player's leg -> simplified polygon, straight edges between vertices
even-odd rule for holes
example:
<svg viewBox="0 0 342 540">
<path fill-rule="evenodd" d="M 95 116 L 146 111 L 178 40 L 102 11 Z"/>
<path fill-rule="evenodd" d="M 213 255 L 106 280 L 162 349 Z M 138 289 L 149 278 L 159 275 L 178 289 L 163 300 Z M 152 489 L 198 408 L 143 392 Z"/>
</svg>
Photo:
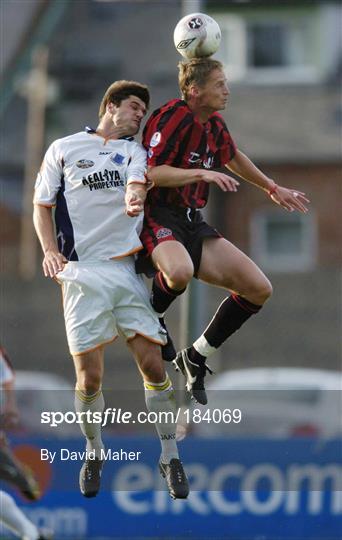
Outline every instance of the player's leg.
<svg viewBox="0 0 342 540">
<path fill-rule="evenodd" d="M 188 376 L 187 385 L 188 389 L 200 403 L 206 403 L 206 397 L 204 389 L 203 379 L 206 373 L 205 359 L 213 353 L 237 330 L 254 314 L 258 313 L 262 306 L 272 293 L 271 283 L 253 261 L 227 240 L 223 238 L 207 238 L 203 241 L 201 262 L 198 272 L 199 279 L 210 284 L 227 289 L 234 293 L 222 302 L 209 325 L 204 332 L 188 350 L 179 353 L 176 364 Z M 188 372 L 184 368 L 186 363 Z"/>
<path fill-rule="evenodd" d="M 19 538 L 24 538 L 28 540 L 39 540 L 40 534 L 37 528 L 25 515 L 18 507 L 12 497 L 8 494 L 1 490 L 0 491 L 0 521 Z"/>
<path fill-rule="evenodd" d="M 162 326 L 166 329 L 163 317 L 167 309 L 178 296 L 183 293 L 194 272 L 192 261 L 185 247 L 192 233 L 191 224 L 188 218 L 186 209 L 180 212 L 171 208 L 154 206 L 153 208 L 146 206 L 144 224 L 141 239 L 145 249 L 144 253 L 138 255 L 137 267 L 138 272 L 143 271 L 151 278 L 151 268 L 157 270 L 152 283 L 151 300 L 151 305 L 158 315 Z M 176 352 L 171 339 L 168 334 L 168 341 L 162 348 L 162 356 L 164 360 L 170 361 L 175 358 Z"/>
<path fill-rule="evenodd" d="M 86 447 L 87 453 L 92 452 L 96 459 L 86 459 L 80 471 L 80 489 L 83 495 L 87 497 L 94 497 L 98 492 L 100 485 L 100 479 L 103 461 L 101 453 L 104 449 L 101 434 L 101 423 L 93 422 L 88 418 L 86 414 L 89 410 L 92 416 L 94 412 L 102 414 L 104 407 L 104 400 L 102 392 L 103 362 L 104 364 L 104 346 L 99 346 L 95 350 L 81 354 L 73 354 L 76 376 L 75 401 L 75 408 L 77 413 L 84 413 L 80 425 L 81 430 L 86 438 Z"/>
<path fill-rule="evenodd" d="M 149 257 L 158 273 L 152 288 L 153 296 L 151 302 L 153 307 L 157 313 L 164 313 L 177 296 L 184 291 L 194 272 L 192 261 L 185 247 L 191 230 L 189 227 L 191 223 L 187 217 L 186 209 L 182 212 L 175 212 L 172 208 L 164 207 L 152 207 L 146 206 L 143 230 L 141 234 L 141 240 L 145 249 L 145 254 L 138 256 L 138 265 L 144 272 L 144 260 L 146 263 L 146 255 Z"/>
<path fill-rule="evenodd" d="M 29 500 L 38 500 L 41 495 L 40 487 L 32 471 L 28 466 L 17 459 L 8 443 L 5 433 L 0 430 L 0 479 L 8 482 L 20 489 L 21 493 Z"/>
<path fill-rule="evenodd" d="M 164 316 L 166 311 L 174 300 L 185 291 L 186 286 L 193 276 L 194 270 L 193 264 L 187 251 L 183 245 L 177 241 L 166 241 L 157 245 L 152 253 L 152 260 L 155 267 L 158 271 L 153 279 L 150 301 L 160 320 L 161 325 L 166 329 L 164 321 Z M 168 334 L 168 343 L 162 349 L 162 353 L 163 359 L 169 361 L 175 359 L 176 353 L 172 341 Z"/>
<path fill-rule="evenodd" d="M 203 335 L 208 342 L 209 346 L 216 349 L 245 322 L 254 314 L 258 312 L 272 293 L 272 287 L 268 279 L 252 260 L 226 239 L 222 238 L 217 239 L 209 238 L 204 240 L 200 267 L 198 274 L 199 279 L 210 284 L 227 289 L 233 293 L 230 297 L 223 301 Z M 206 353 L 205 342 L 201 351 Z"/>
<path fill-rule="evenodd" d="M 176 401 L 172 384 L 164 368 L 160 350 L 160 346 L 150 341 L 145 337 L 141 335 L 137 335 L 131 339 L 127 343 L 133 354 L 144 381 L 146 407 L 149 412 L 153 412 L 158 420 L 155 425 L 161 444 L 162 453 L 159 466 L 161 473 L 166 479 L 170 495 L 174 498 L 187 498 L 189 491 L 188 482 L 181 462 L 179 458 L 178 450 L 176 440 Z"/>
<path fill-rule="evenodd" d="M 100 423 L 91 421 L 93 413 L 101 414 L 104 408 L 104 402 L 101 386 L 103 370 L 104 345 L 114 340 L 116 336 L 112 299 L 115 282 L 111 283 L 107 262 L 87 265 L 69 262 L 65 270 L 58 276 L 62 283 L 64 315 L 69 348 L 74 361 L 76 376 L 75 407 L 78 413 L 83 413 L 83 421 L 80 425 L 82 431 L 86 438 L 86 449 L 94 459 L 86 459 L 80 473 L 80 489 L 84 496 L 89 497 L 95 496 L 99 488 L 102 465 L 101 454 L 103 447 Z"/>
<path fill-rule="evenodd" d="M 156 269 L 159 271 L 154 279 L 152 289 L 153 296 L 151 302 L 154 309 L 159 313 L 164 313 L 177 296 L 182 293 L 193 276 L 194 270 L 193 264 L 189 255 L 185 247 L 179 241 L 165 241 L 156 246 L 152 253 L 152 260 Z"/>
</svg>

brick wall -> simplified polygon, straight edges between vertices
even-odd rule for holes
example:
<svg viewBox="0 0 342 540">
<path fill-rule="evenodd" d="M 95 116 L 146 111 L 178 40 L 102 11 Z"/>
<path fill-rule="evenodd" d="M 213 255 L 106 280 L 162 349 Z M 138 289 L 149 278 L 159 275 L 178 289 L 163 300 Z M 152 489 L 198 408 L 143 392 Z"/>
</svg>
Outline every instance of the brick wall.
<svg viewBox="0 0 342 540">
<path fill-rule="evenodd" d="M 277 165 L 271 165 L 259 164 L 261 169 L 279 184 L 297 189 L 306 193 L 311 201 L 310 207 L 316 213 L 318 228 L 318 267 L 336 267 L 341 265 L 342 261 L 342 218 L 342 170 L 339 164 Z M 211 222 L 218 226 L 222 233 L 227 234 L 228 238 L 246 252 L 249 253 L 249 229 L 251 216 L 257 208 L 275 206 L 263 192 L 242 181 L 238 193 L 224 195 L 224 200 L 221 193 L 218 189 L 212 188 L 211 206 L 209 212 Z M 279 207 L 279 212 L 283 211 Z"/>
</svg>

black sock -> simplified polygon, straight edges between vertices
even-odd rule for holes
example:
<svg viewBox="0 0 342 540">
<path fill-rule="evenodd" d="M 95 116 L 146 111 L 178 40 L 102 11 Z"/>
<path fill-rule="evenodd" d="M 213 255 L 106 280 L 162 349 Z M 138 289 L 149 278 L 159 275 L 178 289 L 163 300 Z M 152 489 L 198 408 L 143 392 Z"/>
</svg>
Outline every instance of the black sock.
<svg viewBox="0 0 342 540">
<path fill-rule="evenodd" d="M 180 290 L 176 290 L 172 289 L 168 286 L 162 273 L 163 272 L 158 272 L 154 277 L 152 287 L 150 301 L 153 308 L 156 312 L 161 314 L 164 313 L 175 299 L 184 292 L 186 288 Z"/>
<path fill-rule="evenodd" d="M 217 348 L 221 346 L 223 342 L 242 326 L 251 316 L 259 311 L 262 306 L 254 304 L 238 295 L 233 294 L 222 302 L 209 325 L 203 334 L 209 344 L 213 347 Z"/>
</svg>

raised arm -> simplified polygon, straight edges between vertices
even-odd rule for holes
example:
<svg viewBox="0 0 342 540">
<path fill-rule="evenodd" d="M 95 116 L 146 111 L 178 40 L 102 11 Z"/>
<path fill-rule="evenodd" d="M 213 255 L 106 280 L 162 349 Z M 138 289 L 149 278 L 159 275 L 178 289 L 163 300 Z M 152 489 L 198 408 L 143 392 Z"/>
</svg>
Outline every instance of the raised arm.
<svg viewBox="0 0 342 540">
<path fill-rule="evenodd" d="M 268 193 L 274 202 L 282 206 L 286 210 L 291 212 L 295 210 L 305 213 L 309 210 L 304 204 L 309 202 L 304 193 L 293 189 L 290 189 L 277 185 L 274 180 L 268 177 L 259 169 L 254 164 L 244 153 L 237 149 L 234 158 L 225 166 L 235 174 L 262 189 Z"/>
<path fill-rule="evenodd" d="M 237 186 L 240 184 L 235 179 L 223 173 L 211 170 L 203 169 L 186 169 L 178 168 L 167 165 L 161 165 L 159 166 L 148 168 L 148 179 L 156 185 L 162 187 L 179 187 L 201 181 L 217 184 L 223 191 L 237 191 Z"/>
</svg>

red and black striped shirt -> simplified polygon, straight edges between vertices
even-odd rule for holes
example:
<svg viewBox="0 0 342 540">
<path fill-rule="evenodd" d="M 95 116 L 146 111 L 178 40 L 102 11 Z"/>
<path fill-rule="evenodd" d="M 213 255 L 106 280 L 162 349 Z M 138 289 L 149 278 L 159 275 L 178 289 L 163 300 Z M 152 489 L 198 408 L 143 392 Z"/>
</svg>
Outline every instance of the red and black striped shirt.
<svg viewBox="0 0 342 540">
<path fill-rule="evenodd" d="M 185 101 L 178 99 L 174 99 L 153 112 L 148 120 L 143 133 L 143 144 L 148 153 L 148 165 L 152 167 L 164 164 L 185 169 L 196 168 L 218 169 L 233 159 L 236 151 L 236 146 L 221 115 L 217 113 L 213 113 L 204 125 L 195 117 Z M 206 204 L 209 192 L 209 184 L 203 181 L 182 186 L 170 188 L 164 187 L 154 187 L 148 192 L 147 205 L 187 207 L 196 208 L 203 208 Z"/>
</svg>

